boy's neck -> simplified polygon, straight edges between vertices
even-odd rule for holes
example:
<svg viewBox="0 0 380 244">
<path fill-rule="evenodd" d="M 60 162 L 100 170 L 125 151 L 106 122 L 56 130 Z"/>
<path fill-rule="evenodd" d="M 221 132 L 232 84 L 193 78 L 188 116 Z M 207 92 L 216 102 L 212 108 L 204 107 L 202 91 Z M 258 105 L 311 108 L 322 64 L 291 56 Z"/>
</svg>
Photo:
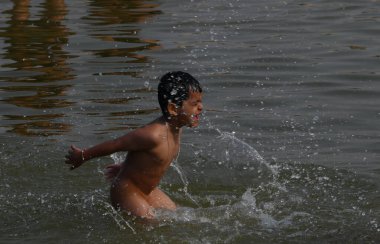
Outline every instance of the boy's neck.
<svg viewBox="0 0 380 244">
<path fill-rule="evenodd" d="M 168 119 L 163 116 L 161 118 L 166 124 L 171 132 L 175 133 L 179 133 L 181 131 L 181 127 L 183 126 L 179 126 L 175 119 Z"/>
</svg>

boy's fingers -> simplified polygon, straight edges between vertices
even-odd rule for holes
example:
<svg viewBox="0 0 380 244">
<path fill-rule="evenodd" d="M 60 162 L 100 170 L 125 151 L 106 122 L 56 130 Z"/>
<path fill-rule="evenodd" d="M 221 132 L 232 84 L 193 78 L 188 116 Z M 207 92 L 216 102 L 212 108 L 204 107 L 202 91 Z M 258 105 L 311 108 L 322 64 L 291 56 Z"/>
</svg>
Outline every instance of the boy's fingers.
<svg viewBox="0 0 380 244">
<path fill-rule="evenodd" d="M 76 168 L 72 161 L 72 159 L 71 159 L 75 150 L 78 149 L 73 145 L 71 145 L 67 155 L 65 155 L 65 164 L 67 164 L 72 165 L 69 168 L 69 170 L 72 170 Z"/>
<path fill-rule="evenodd" d="M 76 145 L 71 145 L 70 147 L 72 152 L 73 151 L 81 151 L 81 149 L 80 148 L 75 146 Z"/>
<path fill-rule="evenodd" d="M 66 155 L 65 158 L 66 159 L 65 162 L 67 163 L 71 163 L 72 159 L 72 155 Z"/>
</svg>

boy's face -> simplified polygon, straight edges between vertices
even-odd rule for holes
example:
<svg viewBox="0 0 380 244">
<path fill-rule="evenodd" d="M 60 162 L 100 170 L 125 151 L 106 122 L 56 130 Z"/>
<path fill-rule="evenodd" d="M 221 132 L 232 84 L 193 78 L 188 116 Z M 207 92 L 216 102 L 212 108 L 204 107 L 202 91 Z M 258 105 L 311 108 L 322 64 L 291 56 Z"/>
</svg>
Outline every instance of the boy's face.
<svg viewBox="0 0 380 244">
<path fill-rule="evenodd" d="M 183 101 L 182 105 L 178 110 L 178 122 L 179 122 L 181 126 L 195 127 L 199 125 L 199 121 L 200 115 L 203 109 L 202 100 L 202 93 L 196 92 L 190 92 L 189 97 L 188 99 Z"/>
</svg>

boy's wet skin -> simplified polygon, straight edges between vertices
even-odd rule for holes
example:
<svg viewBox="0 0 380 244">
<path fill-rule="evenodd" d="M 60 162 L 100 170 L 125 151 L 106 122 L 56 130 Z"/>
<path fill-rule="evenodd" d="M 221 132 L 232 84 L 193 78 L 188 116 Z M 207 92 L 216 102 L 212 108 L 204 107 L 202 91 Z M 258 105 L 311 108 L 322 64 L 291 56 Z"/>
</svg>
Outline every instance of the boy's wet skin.
<svg viewBox="0 0 380 244">
<path fill-rule="evenodd" d="M 160 105 L 163 112 L 162 116 L 148 124 L 114 140 L 108 141 L 97 145 L 88 149 L 82 150 L 74 146 L 72 146 L 67 157 L 66 163 L 71 165 L 71 169 L 77 168 L 86 161 L 92 158 L 108 155 L 118 151 L 129 151 L 124 163 L 119 165 L 114 164 L 107 167 L 107 178 L 112 179 L 111 192 L 111 202 L 114 207 L 118 209 L 127 211 L 136 216 L 147 218 L 154 218 L 154 209 L 159 208 L 174 210 L 176 207 L 175 203 L 163 192 L 158 188 L 158 184 L 171 163 L 178 155 L 180 143 L 180 136 L 183 126 L 193 127 L 198 126 L 200 115 L 203 109 L 202 100 L 202 91 L 197 81 L 191 76 L 182 72 L 175 73 L 180 76 L 186 74 L 185 78 L 190 79 L 191 82 L 195 82 L 196 88 L 187 87 L 188 91 L 183 91 L 186 96 L 182 101 L 175 103 L 171 102 L 172 98 L 162 102 L 162 97 L 167 98 L 172 85 L 168 83 L 161 90 L 167 89 L 166 95 L 159 94 Z M 165 82 L 177 82 L 182 79 L 171 75 Z M 181 90 L 185 89 L 182 85 Z M 177 81 L 173 81 L 175 77 Z M 178 96 L 174 98 L 178 100 Z M 162 78 L 163 80 L 167 75 Z"/>
<path fill-rule="evenodd" d="M 111 189 L 111 201 L 114 206 L 123 209 L 134 209 L 139 212 L 134 215 L 141 215 L 141 212 L 150 213 L 149 209 L 144 209 L 145 207 L 154 206 L 158 208 L 175 209 L 175 205 L 166 194 L 161 191 L 157 187 L 162 177 L 172 162 L 178 155 L 180 138 L 180 131 L 182 126 L 186 126 L 193 127 L 198 125 L 199 121 L 199 116 L 202 111 L 202 94 L 190 92 L 190 98 L 183 102 L 182 108 L 177 109 L 174 115 L 174 110 L 170 110 L 172 114 L 172 119 L 168 122 L 162 117 L 143 127 L 134 132 L 146 135 L 146 140 L 150 142 L 151 147 L 141 151 L 133 151 L 129 153 L 125 161 L 122 165 L 119 173 L 113 182 Z M 123 197 L 131 193 L 135 193 L 140 196 L 132 199 Z M 139 209 L 129 206 L 133 204 L 142 205 Z M 146 201 L 147 205 L 145 205 L 144 200 Z"/>
</svg>

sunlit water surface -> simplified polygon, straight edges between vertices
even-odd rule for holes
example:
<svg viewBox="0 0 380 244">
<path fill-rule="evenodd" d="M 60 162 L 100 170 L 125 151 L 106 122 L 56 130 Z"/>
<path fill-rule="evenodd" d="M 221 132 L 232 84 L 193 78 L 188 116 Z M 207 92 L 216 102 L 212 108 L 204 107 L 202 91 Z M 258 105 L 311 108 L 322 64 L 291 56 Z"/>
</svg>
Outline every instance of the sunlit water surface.
<svg viewBox="0 0 380 244">
<path fill-rule="evenodd" d="M 61 1 L 0 1 L 0 136 L 0 243 L 118 243 L 133 242 L 158 243 L 375 243 L 380 241 L 380 197 L 379 193 L 380 103 L 380 2 L 376 0 L 352 1 L 252 1 L 248 0 L 166 1 Z M 112 210 L 108 198 L 109 185 L 102 176 L 106 164 L 119 162 L 126 155 L 121 153 L 89 162 L 75 171 L 69 171 L 64 163 L 64 156 L 70 144 L 85 147 L 119 136 L 152 120 L 160 114 L 156 97 L 156 88 L 159 76 L 170 70 L 186 70 L 199 79 L 204 88 L 204 113 L 201 127 L 184 131 L 180 156 L 163 180 L 161 187 L 180 206 L 176 212 L 158 211 L 156 223 L 145 223 Z"/>
</svg>

